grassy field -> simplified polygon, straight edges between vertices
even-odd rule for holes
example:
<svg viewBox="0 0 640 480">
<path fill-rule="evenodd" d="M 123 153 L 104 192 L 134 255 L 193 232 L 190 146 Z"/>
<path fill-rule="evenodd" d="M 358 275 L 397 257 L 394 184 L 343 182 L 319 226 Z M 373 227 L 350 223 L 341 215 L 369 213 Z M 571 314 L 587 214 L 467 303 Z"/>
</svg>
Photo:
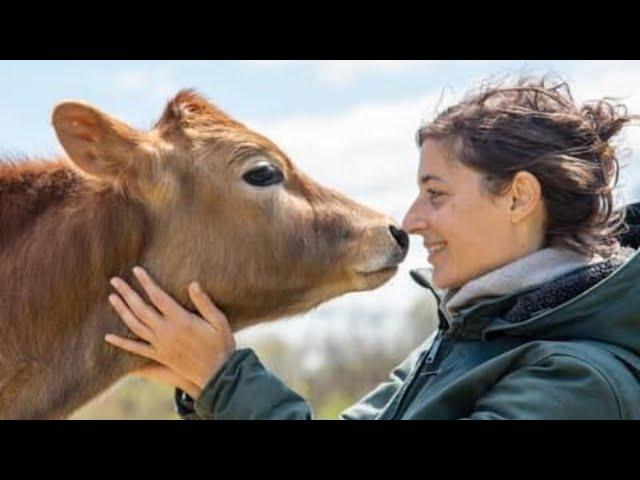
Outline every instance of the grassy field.
<svg viewBox="0 0 640 480">
<path fill-rule="evenodd" d="M 114 386 L 108 391 L 76 412 L 70 419 L 156 419 L 167 420 L 180 419 L 173 409 L 173 391 L 171 387 L 152 382 L 148 380 L 132 377 L 128 377 Z"/>
<path fill-rule="evenodd" d="M 251 345 L 265 366 L 279 376 L 287 385 L 306 399 L 318 419 L 336 419 L 340 412 L 357 401 L 365 394 L 387 378 L 392 368 L 403 360 L 409 352 L 426 339 L 436 326 L 435 303 L 429 297 L 426 302 L 418 302 L 405 319 L 401 319 L 403 336 L 395 339 L 381 338 L 375 342 L 363 342 L 355 331 L 350 338 L 323 337 L 314 338 L 303 345 L 290 345 L 276 335 L 262 337 Z M 180 419 L 173 407 L 173 388 L 144 379 L 128 377 L 76 412 L 70 419 L 161 419 L 165 420 Z M 325 360 L 315 371 L 310 372 L 301 367 L 304 358 L 313 351 Z"/>
</svg>

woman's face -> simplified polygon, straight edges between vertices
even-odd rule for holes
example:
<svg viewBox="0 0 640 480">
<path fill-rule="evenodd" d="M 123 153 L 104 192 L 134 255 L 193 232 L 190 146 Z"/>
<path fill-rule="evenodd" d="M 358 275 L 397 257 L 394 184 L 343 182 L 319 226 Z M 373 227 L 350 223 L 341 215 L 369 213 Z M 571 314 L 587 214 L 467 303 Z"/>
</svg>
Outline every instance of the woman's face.
<svg viewBox="0 0 640 480">
<path fill-rule="evenodd" d="M 514 260 L 523 254 L 522 235 L 518 232 L 519 226 L 514 224 L 511 205 L 512 196 L 508 194 L 497 196 L 488 192 L 483 184 L 483 175 L 452 158 L 444 144 L 435 140 L 426 140 L 422 146 L 418 176 L 419 194 L 407 213 L 402 226 L 408 233 L 422 235 L 433 269 L 433 283 L 439 289 L 456 289 L 479 276 Z"/>
</svg>

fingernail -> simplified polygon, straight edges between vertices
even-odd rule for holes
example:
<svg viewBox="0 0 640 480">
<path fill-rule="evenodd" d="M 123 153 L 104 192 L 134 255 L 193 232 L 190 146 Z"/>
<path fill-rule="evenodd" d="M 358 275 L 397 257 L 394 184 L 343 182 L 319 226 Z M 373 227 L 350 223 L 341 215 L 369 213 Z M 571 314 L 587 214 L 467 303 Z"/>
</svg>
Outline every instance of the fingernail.
<svg viewBox="0 0 640 480">
<path fill-rule="evenodd" d="M 117 286 L 118 278 L 116 277 L 112 277 L 110 280 L 110 282 L 114 287 Z"/>
<path fill-rule="evenodd" d="M 134 274 L 138 275 L 142 275 L 143 273 L 142 268 L 138 266 L 135 266 L 133 269 Z"/>
<path fill-rule="evenodd" d="M 112 304 L 115 303 L 116 299 L 116 295 L 114 294 L 110 294 L 108 297 L 108 299 Z"/>
<path fill-rule="evenodd" d="M 191 290 L 195 292 L 199 292 L 202 290 L 197 282 L 192 282 L 190 286 Z"/>
</svg>

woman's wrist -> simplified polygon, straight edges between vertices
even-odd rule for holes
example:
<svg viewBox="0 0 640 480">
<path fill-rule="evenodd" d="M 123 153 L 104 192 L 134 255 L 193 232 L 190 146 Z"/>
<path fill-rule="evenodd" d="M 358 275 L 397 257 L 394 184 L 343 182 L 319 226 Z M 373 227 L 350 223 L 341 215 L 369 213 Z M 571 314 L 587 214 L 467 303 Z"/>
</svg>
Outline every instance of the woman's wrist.
<svg viewBox="0 0 640 480">
<path fill-rule="evenodd" d="M 228 351 L 222 356 L 214 362 L 214 368 L 203 368 L 201 372 L 193 382 L 193 388 L 198 391 L 198 396 L 206 386 L 218 373 L 230 357 L 235 350 L 235 348 Z M 194 399 L 198 398 L 190 394 Z"/>
</svg>

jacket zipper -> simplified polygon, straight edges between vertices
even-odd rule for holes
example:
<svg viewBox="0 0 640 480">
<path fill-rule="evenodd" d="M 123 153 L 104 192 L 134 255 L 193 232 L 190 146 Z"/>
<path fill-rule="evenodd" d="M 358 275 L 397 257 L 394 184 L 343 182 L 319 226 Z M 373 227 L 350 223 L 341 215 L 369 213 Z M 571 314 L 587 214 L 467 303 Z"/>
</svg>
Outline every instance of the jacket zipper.
<svg viewBox="0 0 640 480">
<path fill-rule="evenodd" d="M 446 313 L 440 310 L 441 299 L 435 290 L 428 284 L 424 285 L 431 291 L 436 299 L 437 305 L 437 311 L 443 314 L 439 321 L 438 332 L 434 341 L 426 354 L 423 352 L 416 363 L 415 369 L 397 394 L 394 398 L 396 399 L 395 406 L 391 415 L 382 415 L 377 418 L 381 419 L 385 418 L 393 419 L 397 414 L 407 393 L 411 388 L 416 377 L 425 363 L 430 364 L 434 362 L 442 342 L 443 333 L 451 328 L 452 320 Z"/>
<path fill-rule="evenodd" d="M 436 360 L 445 332 L 448 332 L 450 335 L 456 329 L 456 325 L 454 322 L 460 314 L 454 314 L 451 318 L 444 312 L 442 313 L 447 322 L 442 322 L 439 328 L 438 333 L 429 351 L 428 355 L 426 359 L 426 364 L 431 364 Z"/>
<path fill-rule="evenodd" d="M 443 334 L 443 330 L 439 329 L 438 333 L 429 351 L 429 353 L 426 359 L 426 363 L 429 364 L 433 363 L 435 360 L 442 341 Z"/>
<path fill-rule="evenodd" d="M 425 360 L 425 356 L 424 352 L 419 358 L 413 371 L 407 381 L 403 384 L 401 388 L 396 394 L 394 398 L 395 404 L 393 410 L 391 414 L 383 415 L 378 418 L 384 419 L 385 417 L 388 419 L 393 420 L 396 415 L 397 414 L 407 392 L 410 388 L 413 382 L 419 371 L 420 371 Z"/>
<path fill-rule="evenodd" d="M 395 407 L 392 414 L 386 418 L 392 419 L 396 416 L 407 394 L 410 390 L 418 373 L 422 370 L 423 364 L 429 364 L 434 361 L 441 343 L 444 330 L 440 328 L 431 346 L 426 354 L 424 353 L 420 356 L 412 373 L 396 396 Z"/>
</svg>

